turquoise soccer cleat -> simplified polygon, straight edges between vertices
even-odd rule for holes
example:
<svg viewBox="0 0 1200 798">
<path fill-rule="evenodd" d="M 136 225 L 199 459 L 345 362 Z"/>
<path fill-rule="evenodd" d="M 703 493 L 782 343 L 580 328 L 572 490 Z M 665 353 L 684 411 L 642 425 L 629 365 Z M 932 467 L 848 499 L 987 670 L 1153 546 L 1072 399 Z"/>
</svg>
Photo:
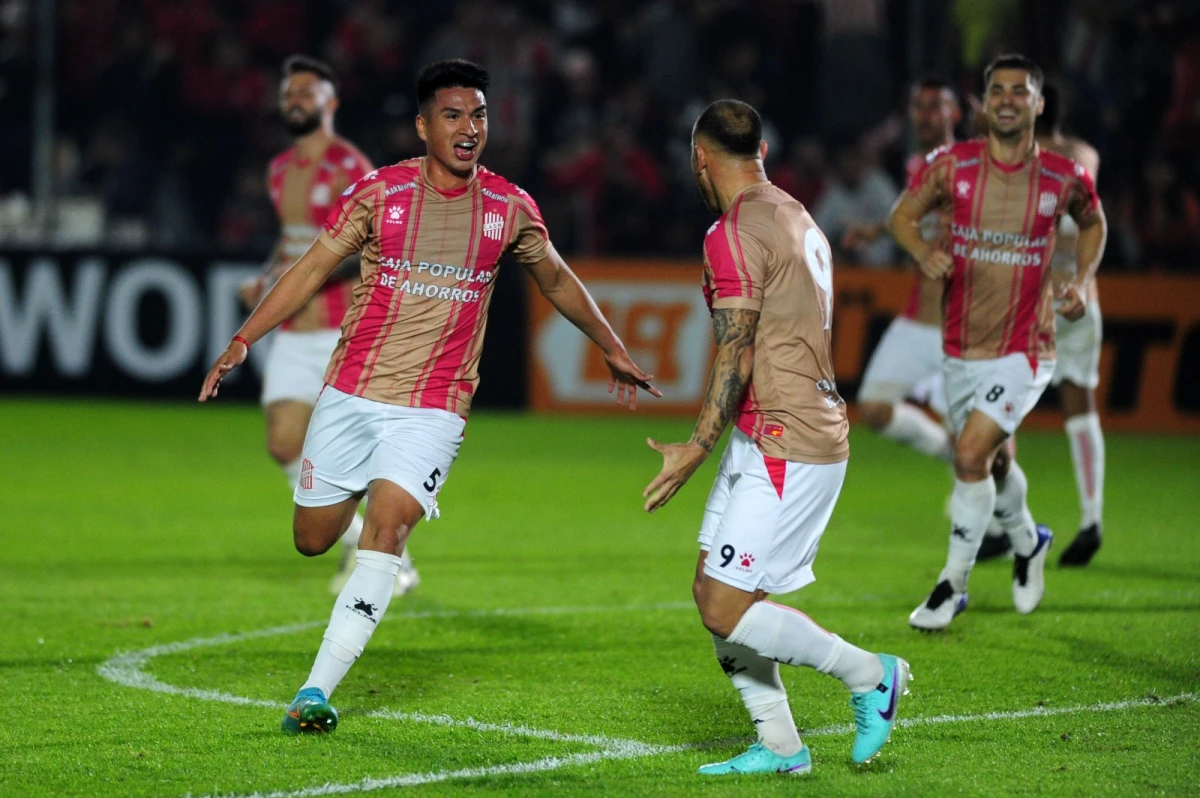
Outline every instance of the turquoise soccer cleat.
<svg viewBox="0 0 1200 798">
<path fill-rule="evenodd" d="M 756 773 L 784 773 L 794 775 L 803 775 L 809 773 L 812 767 L 809 749 L 803 745 L 799 752 L 789 757 L 780 756 L 769 749 L 760 742 L 756 742 L 744 753 L 723 762 L 704 765 L 697 770 L 700 775 L 755 774 Z"/>
<path fill-rule="evenodd" d="M 314 687 L 300 690 L 288 708 L 281 724 L 282 731 L 293 734 L 308 733 L 326 733 L 334 731 L 338 722 L 338 713 L 328 702 L 324 693 L 318 688 Z"/>
<path fill-rule="evenodd" d="M 906 661 L 891 654 L 877 654 L 883 666 L 883 679 L 875 689 L 862 693 L 852 693 L 850 703 L 854 711 L 857 730 L 852 750 L 852 760 L 857 763 L 865 763 L 878 752 L 888 740 L 896 721 L 897 708 L 900 698 L 908 693 L 907 687 L 910 680 L 910 668 Z"/>
</svg>

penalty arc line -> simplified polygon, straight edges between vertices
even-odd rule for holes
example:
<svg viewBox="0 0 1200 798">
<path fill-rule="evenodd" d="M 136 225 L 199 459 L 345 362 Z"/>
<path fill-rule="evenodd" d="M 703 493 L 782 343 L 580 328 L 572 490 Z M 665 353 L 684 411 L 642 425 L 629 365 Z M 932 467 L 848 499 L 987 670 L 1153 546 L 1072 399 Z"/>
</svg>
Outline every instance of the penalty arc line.
<svg viewBox="0 0 1200 798">
<path fill-rule="evenodd" d="M 291 791 L 243 794 L 236 798 L 313 798 L 464 779 L 540 772 L 602 761 L 655 756 L 712 747 L 713 742 L 663 745 L 596 735 L 576 735 L 515 725 L 487 723 L 468 718 L 461 721 L 450 716 L 382 709 L 364 713 L 366 717 L 441 725 L 569 743 L 594 745 L 600 751 L 551 757 L 531 761 L 436 772 L 402 774 L 381 779 L 369 778 L 353 783 L 320 785 Z M 286 703 L 250 698 L 212 690 L 166 684 L 143 670 L 152 658 L 184 651 L 306 631 L 326 622 L 313 621 L 239 633 L 227 633 L 154 646 L 139 651 L 118 653 L 97 667 L 98 674 L 107 680 L 123 686 L 167 694 L 240 705 L 282 709 Z M 1104 712 L 1200 701 L 1199 693 L 1186 693 L 1164 698 L 1153 697 L 1088 705 L 899 719 L 896 726 L 907 727 L 952 723 L 1013 720 L 1089 712 Z M 463 611 L 452 610 L 399 613 L 388 617 L 395 620 L 606 613 L 618 611 L 658 611 L 691 608 L 689 601 L 657 604 L 610 607 L 557 607 Z M 805 737 L 834 736 L 854 732 L 854 725 L 838 724 L 805 731 Z M 208 798 L 232 798 L 233 794 L 222 794 Z"/>
</svg>

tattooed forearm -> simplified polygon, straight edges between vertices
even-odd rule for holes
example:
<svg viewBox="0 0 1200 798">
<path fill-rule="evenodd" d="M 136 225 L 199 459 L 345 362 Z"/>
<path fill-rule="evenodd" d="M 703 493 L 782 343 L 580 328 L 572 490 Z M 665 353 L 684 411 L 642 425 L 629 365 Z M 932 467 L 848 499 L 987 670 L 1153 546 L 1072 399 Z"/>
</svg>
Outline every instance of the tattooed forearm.
<svg viewBox="0 0 1200 798">
<path fill-rule="evenodd" d="M 691 440 L 711 453 L 740 403 L 750 380 L 753 365 L 755 337 L 760 314 L 756 311 L 744 309 L 718 309 L 713 312 L 713 325 L 718 349 L 700 415 Z"/>
</svg>

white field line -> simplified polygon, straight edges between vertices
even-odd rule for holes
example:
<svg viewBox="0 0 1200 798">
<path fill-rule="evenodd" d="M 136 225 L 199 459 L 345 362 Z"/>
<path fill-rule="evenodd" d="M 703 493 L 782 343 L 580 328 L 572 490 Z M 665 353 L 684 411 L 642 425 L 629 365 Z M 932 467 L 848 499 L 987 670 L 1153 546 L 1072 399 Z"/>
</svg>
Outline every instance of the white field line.
<svg viewBox="0 0 1200 798">
<path fill-rule="evenodd" d="M 596 735 L 567 734 L 506 723 L 498 724 L 431 714 L 382 709 L 364 713 L 367 717 L 472 729 L 477 731 L 596 746 L 599 751 L 549 757 L 527 762 L 365 779 L 355 783 L 319 785 L 298 790 L 240 795 L 235 798 L 316 798 L 464 779 L 535 773 L 602 761 L 654 756 L 712 747 L 733 741 L 662 745 Z M 143 670 L 156 657 L 205 647 L 228 645 L 247 640 L 289 634 L 321 626 L 325 621 L 313 621 L 233 634 L 224 634 L 153 646 L 139 651 L 118 653 L 96 669 L 103 678 L 124 686 L 204 700 L 279 709 L 287 706 L 282 702 L 242 697 L 218 691 L 169 685 Z M 904 727 L 986 721 L 1000 721 L 1091 712 L 1105 712 L 1200 701 L 1200 693 L 1186 693 L 1164 698 L 1147 698 L 1077 706 L 898 719 L 897 726 Z M 442 618 L 557 615 L 691 609 L 690 601 L 643 605 L 524 608 L 469 611 L 450 610 L 395 613 L 386 617 L 391 620 Z M 838 724 L 805 731 L 804 737 L 834 736 L 854 732 L 852 724 Z M 208 798 L 234 798 L 232 793 Z"/>
<path fill-rule="evenodd" d="M 972 714 L 943 715 L 913 718 L 900 718 L 895 722 L 898 728 L 968 722 L 1017 720 L 1021 719 L 1093 712 L 1108 712 L 1145 707 L 1169 705 L 1175 703 L 1200 703 L 1200 693 L 1183 693 L 1174 696 L 1148 698 L 1061 707 L 1041 707 L 1025 710 L 1001 711 Z M 829 736 L 848 734 L 856 730 L 853 724 L 838 724 L 805 731 L 802 737 Z"/>
</svg>

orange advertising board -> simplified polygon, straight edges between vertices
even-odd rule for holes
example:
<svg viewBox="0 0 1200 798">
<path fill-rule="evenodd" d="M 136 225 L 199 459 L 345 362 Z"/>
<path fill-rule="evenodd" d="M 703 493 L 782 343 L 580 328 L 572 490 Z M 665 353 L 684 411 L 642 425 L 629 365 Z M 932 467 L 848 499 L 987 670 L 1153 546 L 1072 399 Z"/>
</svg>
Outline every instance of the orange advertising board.
<svg viewBox="0 0 1200 798">
<path fill-rule="evenodd" d="M 1099 283 L 1105 331 L 1096 401 L 1107 429 L 1200 433 L 1200 278 L 1169 275 L 1100 274 Z M 695 414 L 703 397 L 713 350 L 711 326 L 700 288 L 700 267 L 697 262 L 578 260 L 571 263 L 639 365 L 654 375 L 666 398 L 647 401 L 643 408 L 652 412 Z M 530 407 L 538 411 L 604 411 L 617 409 L 607 391 L 607 371 L 598 350 L 529 286 Z M 840 267 L 834 273 L 835 294 L 833 331 L 834 365 L 840 391 L 852 403 L 871 351 L 889 322 L 903 308 L 911 283 L 911 273 L 900 270 L 881 271 Z M 1052 389 L 1025 422 L 1029 427 L 1061 428 L 1061 418 Z"/>
</svg>

